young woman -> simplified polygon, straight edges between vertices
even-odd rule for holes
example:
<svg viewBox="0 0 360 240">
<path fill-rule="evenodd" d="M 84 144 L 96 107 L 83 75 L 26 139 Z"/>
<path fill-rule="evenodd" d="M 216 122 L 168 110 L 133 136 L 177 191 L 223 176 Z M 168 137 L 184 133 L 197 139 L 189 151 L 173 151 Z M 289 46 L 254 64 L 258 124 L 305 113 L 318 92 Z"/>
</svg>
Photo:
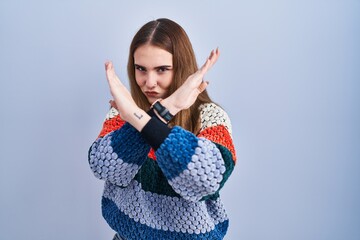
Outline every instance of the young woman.
<svg viewBox="0 0 360 240">
<path fill-rule="evenodd" d="M 203 80 L 205 74 L 219 58 L 219 49 L 213 50 L 203 66 L 198 70 L 193 50 L 187 35 L 180 25 L 168 19 L 159 19 L 147 23 L 135 35 L 130 47 L 128 66 L 131 94 L 116 76 L 112 62 L 105 63 L 106 74 L 110 90 L 114 100 L 110 101 L 111 107 L 97 140 L 89 148 L 89 164 L 96 177 L 106 181 L 102 201 L 102 213 L 111 228 L 118 232 L 113 239 L 154 239 L 158 240 L 175 239 L 183 240 L 188 239 L 223 239 L 228 227 L 228 219 L 218 192 L 223 186 L 234 168 L 236 157 L 231 135 L 231 125 L 227 114 L 209 98 L 206 89 L 208 83 Z"/>
</svg>

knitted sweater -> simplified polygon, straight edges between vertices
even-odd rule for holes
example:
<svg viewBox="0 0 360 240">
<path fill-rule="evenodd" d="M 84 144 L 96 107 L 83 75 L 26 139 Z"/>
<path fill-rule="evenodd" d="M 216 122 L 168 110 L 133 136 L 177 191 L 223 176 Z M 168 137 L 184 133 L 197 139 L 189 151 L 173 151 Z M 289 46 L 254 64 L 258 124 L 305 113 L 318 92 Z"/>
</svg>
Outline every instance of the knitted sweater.
<svg viewBox="0 0 360 240">
<path fill-rule="evenodd" d="M 91 146 L 89 150 L 89 164 L 91 169 L 96 177 L 105 181 L 105 185 L 102 200 L 102 214 L 109 225 L 124 239 L 184 240 L 191 239 L 222 240 L 228 228 L 228 218 L 219 196 L 219 192 L 233 170 L 236 160 L 235 151 L 231 135 L 231 123 L 225 111 L 213 103 L 208 103 L 200 106 L 201 129 L 197 136 L 190 132 L 178 126 L 169 128 L 154 116 L 140 133 L 128 123 L 124 122 L 115 109 L 111 108 L 104 122 L 102 130 L 98 138 Z"/>
</svg>

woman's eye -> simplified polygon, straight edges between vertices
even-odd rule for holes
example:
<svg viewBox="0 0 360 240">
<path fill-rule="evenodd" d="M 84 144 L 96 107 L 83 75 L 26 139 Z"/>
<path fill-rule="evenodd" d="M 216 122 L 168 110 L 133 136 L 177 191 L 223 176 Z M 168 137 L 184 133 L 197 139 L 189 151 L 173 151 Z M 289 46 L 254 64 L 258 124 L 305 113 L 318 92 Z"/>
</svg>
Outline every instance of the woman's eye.
<svg viewBox="0 0 360 240">
<path fill-rule="evenodd" d="M 135 66 L 136 69 L 142 72 L 146 71 L 145 68 L 144 68 L 140 66 Z"/>
<path fill-rule="evenodd" d="M 158 72 L 164 72 L 168 70 L 167 68 L 163 67 L 162 67 L 158 69 Z"/>
</svg>

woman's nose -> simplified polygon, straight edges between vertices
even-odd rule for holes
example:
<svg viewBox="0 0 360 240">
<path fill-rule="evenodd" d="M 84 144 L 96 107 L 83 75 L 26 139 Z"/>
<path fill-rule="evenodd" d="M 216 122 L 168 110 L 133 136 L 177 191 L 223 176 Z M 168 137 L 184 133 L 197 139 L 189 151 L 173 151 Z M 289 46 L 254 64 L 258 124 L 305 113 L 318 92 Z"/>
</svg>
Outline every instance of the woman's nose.
<svg viewBox="0 0 360 240">
<path fill-rule="evenodd" d="M 148 88 L 152 88 L 156 86 L 157 85 L 157 81 L 156 76 L 154 73 L 150 72 L 148 72 L 146 80 L 146 85 Z"/>
</svg>

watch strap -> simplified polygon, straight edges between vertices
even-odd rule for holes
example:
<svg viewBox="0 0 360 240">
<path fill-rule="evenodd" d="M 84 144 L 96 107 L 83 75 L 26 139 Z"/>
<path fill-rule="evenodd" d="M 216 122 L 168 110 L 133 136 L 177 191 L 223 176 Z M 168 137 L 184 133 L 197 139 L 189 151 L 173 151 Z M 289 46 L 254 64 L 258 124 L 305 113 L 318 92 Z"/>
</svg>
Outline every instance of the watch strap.
<svg viewBox="0 0 360 240">
<path fill-rule="evenodd" d="M 170 113 L 168 109 L 164 107 L 161 103 L 161 100 L 157 100 L 152 106 L 153 108 L 160 116 L 161 117 L 167 122 L 170 122 L 171 120 L 174 116 Z"/>
</svg>

